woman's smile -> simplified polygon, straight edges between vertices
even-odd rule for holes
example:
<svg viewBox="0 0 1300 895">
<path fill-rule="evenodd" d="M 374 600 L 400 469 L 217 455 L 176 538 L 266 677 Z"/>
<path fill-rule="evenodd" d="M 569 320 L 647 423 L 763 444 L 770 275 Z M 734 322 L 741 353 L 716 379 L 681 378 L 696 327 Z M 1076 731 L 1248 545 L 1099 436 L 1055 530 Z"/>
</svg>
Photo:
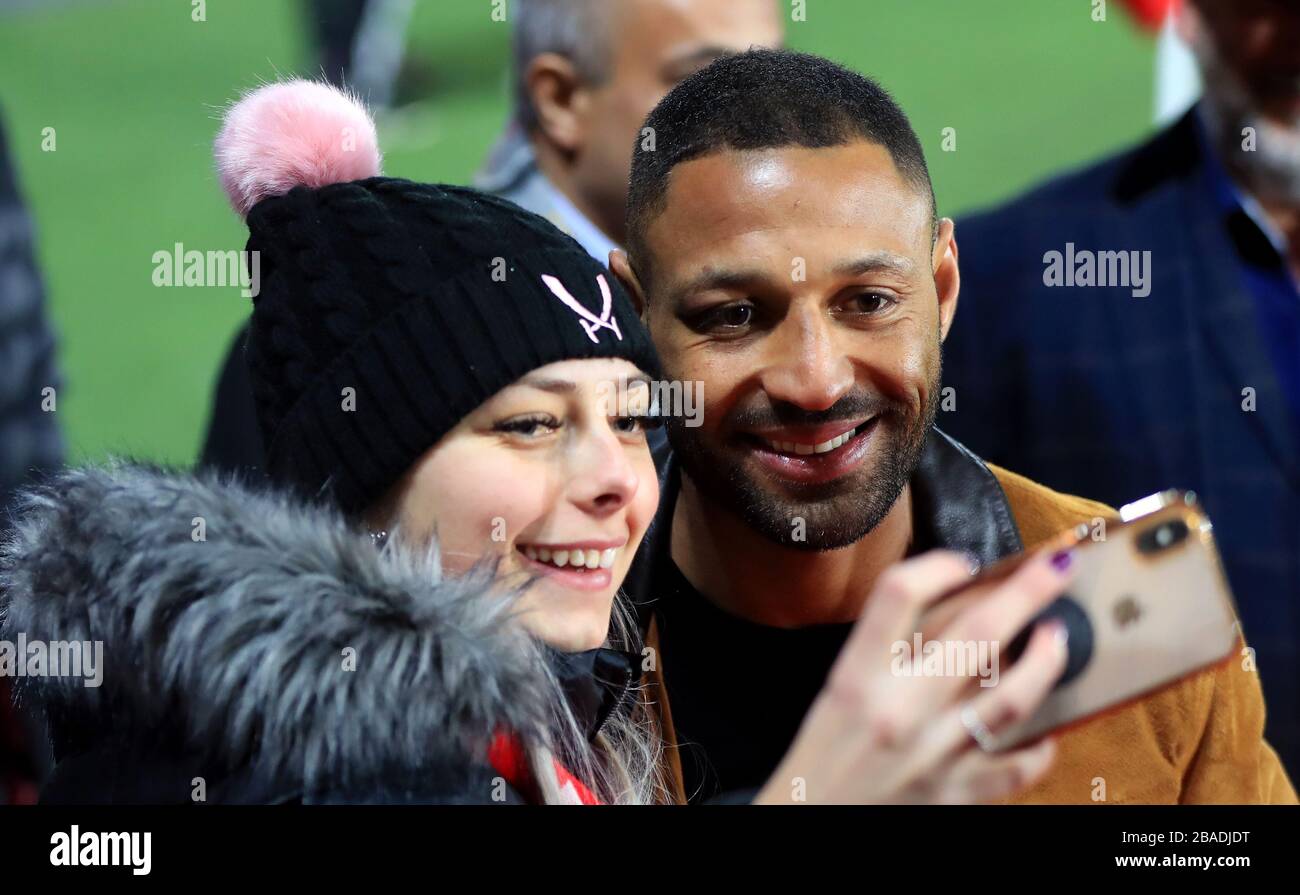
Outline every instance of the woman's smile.
<svg viewBox="0 0 1300 895">
<path fill-rule="evenodd" d="M 602 591 L 607 589 L 613 581 L 612 570 L 621 557 L 627 542 L 626 538 L 619 541 L 601 540 L 549 544 L 533 543 L 516 545 L 515 551 L 521 557 L 521 566 L 544 575 L 549 580 L 560 585 L 586 591 Z"/>
</svg>

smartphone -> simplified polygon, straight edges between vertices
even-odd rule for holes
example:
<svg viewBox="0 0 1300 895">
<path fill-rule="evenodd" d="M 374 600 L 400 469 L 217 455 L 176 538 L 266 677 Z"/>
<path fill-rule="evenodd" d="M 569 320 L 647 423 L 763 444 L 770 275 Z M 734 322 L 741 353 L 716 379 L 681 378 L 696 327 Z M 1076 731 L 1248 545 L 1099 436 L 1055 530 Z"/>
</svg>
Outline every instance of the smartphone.
<svg viewBox="0 0 1300 895">
<path fill-rule="evenodd" d="M 1012 664 L 1025 647 L 1036 623 L 1059 617 L 1069 630 L 1069 656 L 1065 671 L 1033 716 L 996 733 L 987 747 L 994 751 L 1011 749 L 1154 692 L 1226 660 L 1236 652 L 1241 633 L 1236 608 L 1214 542 L 1211 524 L 1192 492 L 1166 491 L 1122 507 L 1119 520 L 1102 520 L 1062 534 L 1059 546 L 1073 548 L 1077 573 L 1068 591 L 1041 613 L 1005 648 L 1002 665 Z M 1023 555 L 997 564 L 975 581 L 1004 578 L 1026 560 Z"/>
</svg>

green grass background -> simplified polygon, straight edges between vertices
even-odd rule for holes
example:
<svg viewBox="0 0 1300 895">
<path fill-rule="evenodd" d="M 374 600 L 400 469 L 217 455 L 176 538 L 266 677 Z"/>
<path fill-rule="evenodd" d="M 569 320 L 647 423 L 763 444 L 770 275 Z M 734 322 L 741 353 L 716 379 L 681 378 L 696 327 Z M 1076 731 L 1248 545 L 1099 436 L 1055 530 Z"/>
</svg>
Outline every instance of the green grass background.
<svg viewBox="0 0 1300 895">
<path fill-rule="evenodd" d="M 200 250 L 241 248 L 247 233 L 225 203 L 212 172 L 210 148 L 219 109 L 242 90 L 283 74 L 312 72 L 313 63 L 301 4 L 287 0 L 209 0 L 206 22 L 192 22 L 190 0 L 60 2 L 0 14 L 0 99 L 24 192 L 31 209 L 66 381 L 57 406 L 74 462 L 122 453 L 174 463 L 191 463 L 199 449 L 219 360 L 249 307 L 236 288 L 164 289 L 152 286 L 152 254 L 180 242 Z M 1111 2 L 1107 22 L 1092 21 L 1090 0 L 806 0 L 807 21 L 787 23 L 790 46 L 832 57 L 884 82 L 910 114 L 927 150 L 942 212 L 951 214 L 1008 197 L 1039 179 L 1129 142 L 1150 129 L 1152 46 Z M 506 117 L 507 26 L 490 20 L 491 0 L 419 0 L 407 51 L 431 76 L 429 102 L 380 131 L 389 174 L 427 180 L 468 181 Z M 957 130 L 957 152 L 939 151 L 944 127 Z M 41 151 L 42 128 L 56 128 L 57 151 Z"/>
</svg>

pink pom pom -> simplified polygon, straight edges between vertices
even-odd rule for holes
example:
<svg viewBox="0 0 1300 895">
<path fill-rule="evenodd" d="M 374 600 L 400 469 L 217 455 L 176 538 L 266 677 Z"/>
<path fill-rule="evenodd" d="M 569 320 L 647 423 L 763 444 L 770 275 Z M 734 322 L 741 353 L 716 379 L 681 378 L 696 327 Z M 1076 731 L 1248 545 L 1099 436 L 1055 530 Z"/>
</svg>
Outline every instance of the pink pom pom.
<svg viewBox="0 0 1300 895">
<path fill-rule="evenodd" d="M 247 94 L 229 109 L 213 146 L 220 181 L 235 210 L 244 218 L 252 207 L 266 197 L 285 194 L 299 184 L 313 188 L 380 175 L 382 158 L 372 119 L 357 99 L 331 86 L 303 79 L 263 86 Z"/>
</svg>

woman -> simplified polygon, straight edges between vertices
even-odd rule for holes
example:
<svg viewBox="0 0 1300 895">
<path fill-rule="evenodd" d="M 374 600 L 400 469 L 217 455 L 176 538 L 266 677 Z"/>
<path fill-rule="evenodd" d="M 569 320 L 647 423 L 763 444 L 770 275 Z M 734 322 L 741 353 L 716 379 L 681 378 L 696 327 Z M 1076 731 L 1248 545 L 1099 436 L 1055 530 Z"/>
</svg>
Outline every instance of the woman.
<svg viewBox="0 0 1300 895">
<path fill-rule="evenodd" d="M 103 644 L 102 686 L 85 686 L 88 676 L 23 677 L 20 696 L 46 710 L 57 764 L 46 801 L 424 801 L 641 802 L 658 800 L 655 739 L 636 691 L 641 655 L 616 593 L 656 507 L 658 490 L 644 427 L 656 357 L 623 292 L 576 243 L 535 215 L 474 191 L 381 178 L 373 126 L 362 107 L 330 87 L 295 81 L 261 88 L 232 107 L 215 145 L 221 181 L 248 225 L 261 281 L 254 305 L 249 361 L 275 489 L 258 489 L 128 465 L 68 472 L 29 499 L 3 557 L 4 637 Z"/>
</svg>

